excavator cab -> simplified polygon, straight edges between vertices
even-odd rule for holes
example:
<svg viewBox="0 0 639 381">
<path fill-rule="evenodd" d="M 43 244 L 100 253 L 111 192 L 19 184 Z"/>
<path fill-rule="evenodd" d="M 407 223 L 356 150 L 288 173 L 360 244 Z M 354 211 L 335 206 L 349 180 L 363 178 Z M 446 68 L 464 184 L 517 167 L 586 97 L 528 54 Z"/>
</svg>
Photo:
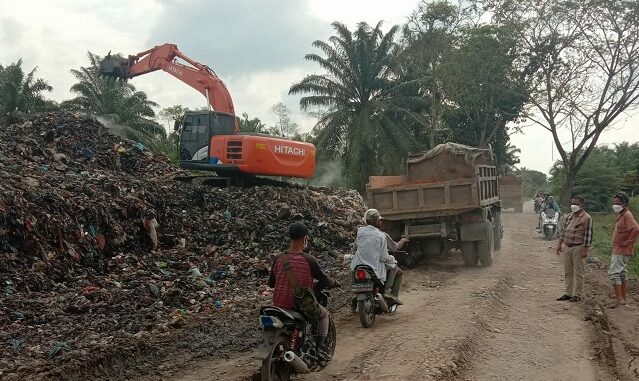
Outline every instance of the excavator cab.
<svg viewBox="0 0 639 381">
<path fill-rule="evenodd" d="M 235 133 L 236 119 L 235 115 L 219 112 L 190 112 L 185 115 L 182 122 L 178 127 L 180 140 L 180 160 L 188 166 L 188 162 L 198 162 L 212 164 L 217 164 L 216 158 L 209 158 L 209 145 L 212 137 L 218 135 L 232 135 Z"/>
<path fill-rule="evenodd" d="M 233 177 L 247 175 L 308 178 L 313 176 L 315 165 L 315 148 L 312 144 L 258 133 L 248 134 L 237 134 L 237 117 L 231 114 L 220 112 L 202 112 L 188 112 L 178 126 L 180 141 L 180 167 L 193 170 L 214 171 L 220 176 Z"/>
</svg>

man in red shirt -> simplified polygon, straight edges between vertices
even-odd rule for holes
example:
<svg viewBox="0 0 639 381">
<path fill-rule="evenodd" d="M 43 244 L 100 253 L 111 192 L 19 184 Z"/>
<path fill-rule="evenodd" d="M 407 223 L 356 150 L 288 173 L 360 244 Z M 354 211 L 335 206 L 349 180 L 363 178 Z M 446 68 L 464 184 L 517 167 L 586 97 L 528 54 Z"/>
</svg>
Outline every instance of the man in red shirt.
<svg viewBox="0 0 639 381">
<path fill-rule="evenodd" d="M 274 260 L 268 280 L 269 287 L 274 288 L 273 305 L 280 308 L 294 310 L 294 302 L 293 286 L 289 284 L 282 256 L 287 256 L 295 278 L 300 287 L 313 289 L 313 280 L 318 279 L 318 289 L 338 287 L 339 283 L 323 272 L 315 258 L 304 252 L 307 248 L 308 238 L 308 229 L 303 223 L 297 222 L 290 225 L 289 230 L 289 236 L 291 244 L 288 252 L 277 256 Z M 330 357 L 326 352 L 326 343 L 329 327 L 329 315 L 327 310 L 320 304 L 320 318 L 318 326 L 318 354 L 330 361 Z"/>
<path fill-rule="evenodd" d="M 634 255 L 634 245 L 639 235 L 639 225 L 628 208 L 629 198 L 627 194 L 623 192 L 618 192 L 613 199 L 613 209 L 618 215 L 612 240 L 612 251 L 611 264 L 608 273 L 610 279 L 613 284 L 614 292 L 614 298 L 617 305 L 626 303 L 626 296 L 628 275 L 626 269 L 631 257 Z"/>
</svg>

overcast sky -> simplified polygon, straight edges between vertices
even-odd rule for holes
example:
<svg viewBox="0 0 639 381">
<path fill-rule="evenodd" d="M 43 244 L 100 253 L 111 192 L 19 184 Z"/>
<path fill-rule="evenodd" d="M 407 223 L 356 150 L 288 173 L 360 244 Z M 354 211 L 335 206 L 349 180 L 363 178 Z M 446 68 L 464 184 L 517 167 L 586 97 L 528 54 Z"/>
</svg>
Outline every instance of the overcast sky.
<svg viewBox="0 0 639 381">
<path fill-rule="evenodd" d="M 330 22 L 338 20 L 352 27 L 361 20 L 373 24 L 383 19 L 387 26 L 404 23 L 407 16 L 417 7 L 419 0 L 183 0 L 168 1 L 142 0 L 127 2 L 53 0 L 46 1 L 18 0 L 0 0 L 0 63 L 6 65 L 22 57 L 25 70 L 38 66 L 38 75 L 46 79 L 53 87 L 51 98 L 60 101 L 70 98 L 69 88 L 75 82 L 68 69 L 87 65 L 87 50 L 103 56 L 108 52 L 133 54 L 163 43 L 174 43 L 188 56 L 211 67 L 227 85 L 234 101 L 237 114 L 247 113 L 271 124 L 275 119 L 270 106 L 283 101 L 293 111 L 292 118 L 306 129 L 313 125 L 313 119 L 306 117 L 298 108 L 299 97 L 287 96 L 290 85 L 310 73 L 319 72 L 317 65 L 305 62 L 303 55 L 314 51 L 310 44 L 317 39 L 326 40 L 331 34 Z M 194 107 L 206 106 L 206 101 L 200 94 L 162 71 L 132 79 L 131 83 L 163 107 L 179 104 Z M 558 157 L 553 149 L 550 133 L 538 127 L 529 127 L 521 134 L 512 136 L 513 143 L 521 149 L 522 166 L 546 172 Z M 605 134 L 601 140 L 604 144 L 625 141 L 639 141 L 639 117 L 621 120 L 615 129 Z"/>
</svg>

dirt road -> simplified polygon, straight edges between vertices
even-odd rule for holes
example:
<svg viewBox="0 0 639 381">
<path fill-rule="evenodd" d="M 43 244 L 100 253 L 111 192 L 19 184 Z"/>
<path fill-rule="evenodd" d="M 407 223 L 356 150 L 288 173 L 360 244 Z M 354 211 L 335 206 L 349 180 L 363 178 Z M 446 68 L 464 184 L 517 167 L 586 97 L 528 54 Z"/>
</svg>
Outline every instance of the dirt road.
<svg viewBox="0 0 639 381">
<path fill-rule="evenodd" d="M 534 232 L 535 214 L 504 213 L 505 236 L 501 251 L 497 252 L 494 265 L 489 268 L 464 268 L 459 253 L 452 253 L 448 260 L 434 263 L 406 272 L 402 298 L 405 303 L 394 316 L 379 317 L 372 329 L 362 329 L 357 318 L 346 311 L 337 314 L 338 342 L 333 362 L 321 372 L 302 376 L 301 380 L 438 380 L 614 380 L 611 370 L 601 359 L 606 357 L 597 352 L 597 336 L 591 323 L 585 320 L 586 305 L 582 303 L 555 302 L 555 298 L 563 293 L 563 268 L 553 249 L 555 244 L 544 241 Z M 230 359 L 204 362 L 153 379 L 167 379 L 176 381 L 215 380 L 248 380 L 260 364 L 250 358 L 250 353 L 242 353 Z"/>
</svg>

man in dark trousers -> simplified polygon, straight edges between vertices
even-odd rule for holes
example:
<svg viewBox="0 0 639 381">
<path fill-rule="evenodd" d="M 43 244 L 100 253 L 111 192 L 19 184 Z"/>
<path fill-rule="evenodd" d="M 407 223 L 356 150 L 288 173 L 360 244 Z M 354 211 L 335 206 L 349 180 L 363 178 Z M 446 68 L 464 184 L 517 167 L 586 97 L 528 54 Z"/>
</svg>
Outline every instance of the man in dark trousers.
<svg viewBox="0 0 639 381">
<path fill-rule="evenodd" d="M 308 229 L 302 222 L 296 222 L 291 224 L 288 231 L 291 242 L 288 252 L 277 256 L 274 260 L 268 280 L 268 286 L 274 288 L 273 305 L 280 308 L 291 310 L 295 309 L 293 286 L 289 283 L 283 261 L 287 258 L 299 287 L 313 289 L 313 280 L 318 279 L 318 288 L 331 288 L 339 286 L 338 282 L 323 272 L 315 258 L 304 252 L 308 243 Z M 326 343 L 329 327 L 329 312 L 320 304 L 320 318 L 318 326 L 319 339 L 317 344 L 318 353 L 327 361 L 331 359 L 326 350 Z"/>
<path fill-rule="evenodd" d="M 556 253 L 559 257 L 563 251 L 562 244 L 566 243 L 566 250 L 564 254 L 565 286 L 565 293 L 556 301 L 564 301 L 577 302 L 581 301 L 584 281 L 584 260 L 588 255 L 590 247 L 592 243 L 593 231 L 592 219 L 590 215 L 583 210 L 585 201 L 583 197 L 578 196 L 571 199 L 571 212 L 566 219 L 565 226 L 561 234 Z"/>
</svg>

